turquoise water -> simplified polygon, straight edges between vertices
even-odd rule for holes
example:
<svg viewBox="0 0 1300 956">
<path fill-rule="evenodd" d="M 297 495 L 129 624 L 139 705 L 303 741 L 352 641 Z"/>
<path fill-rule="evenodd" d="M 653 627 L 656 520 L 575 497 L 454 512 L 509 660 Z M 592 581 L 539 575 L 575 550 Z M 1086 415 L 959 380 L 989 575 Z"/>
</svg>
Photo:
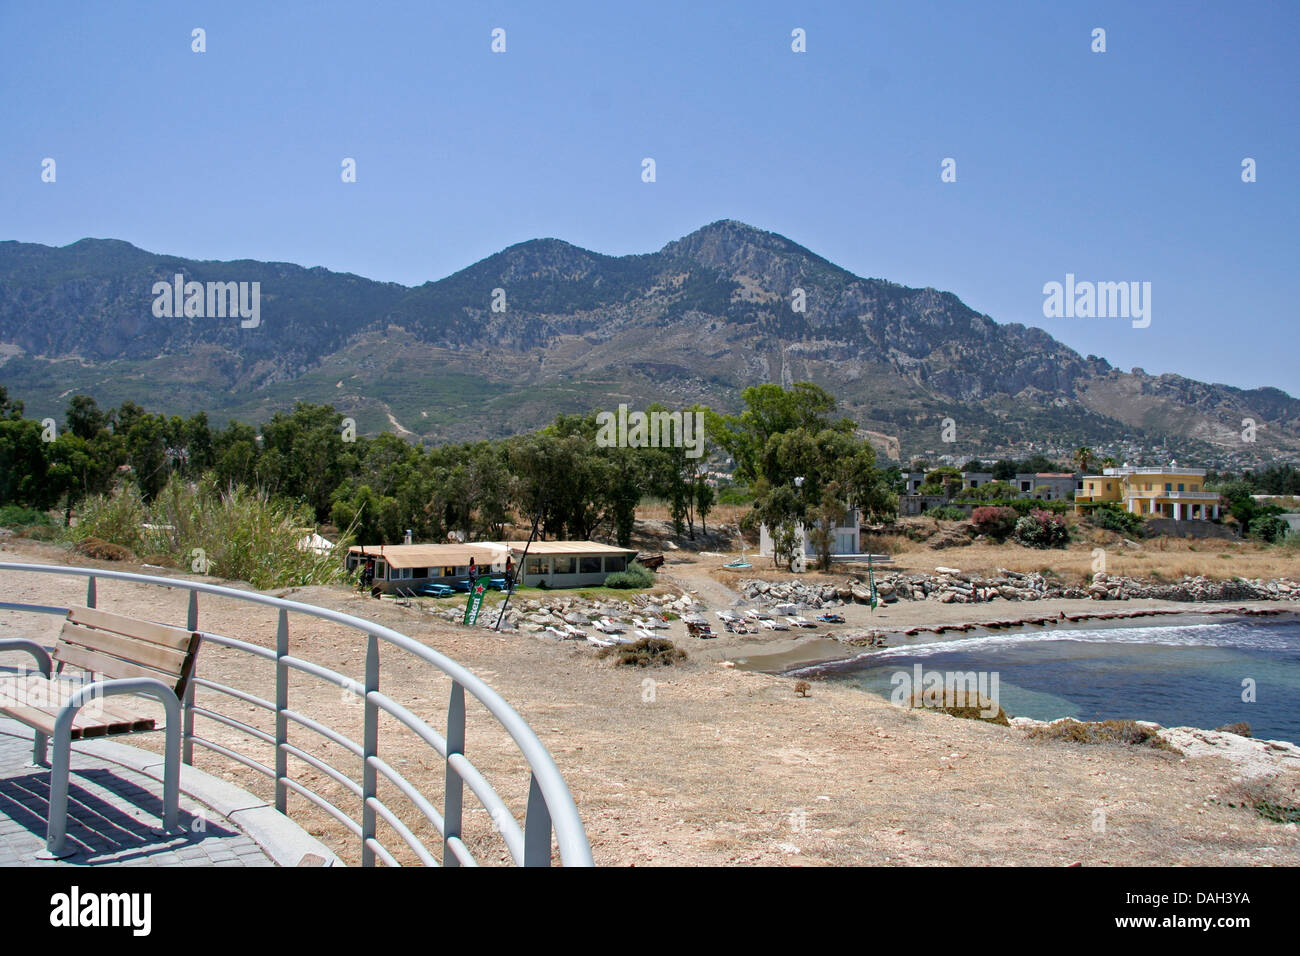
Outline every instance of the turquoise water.
<svg viewBox="0 0 1300 956">
<path fill-rule="evenodd" d="M 803 669 L 796 673 L 812 673 L 888 697 L 899 683 L 890 680 L 902 671 L 912 677 L 919 663 L 924 672 L 985 672 L 997 676 L 998 702 L 1009 715 L 1048 720 L 1068 716 L 1083 720 L 1124 719 L 1152 720 L 1164 726 L 1216 727 L 1241 721 L 1249 723 L 1255 737 L 1300 742 L 1300 621 L 1244 622 L 1001 633 L 869 652 L 849 661 Z M 1253 681 L 1254 701 L 1244 700 L 1251 685 Z"/>
</svg>

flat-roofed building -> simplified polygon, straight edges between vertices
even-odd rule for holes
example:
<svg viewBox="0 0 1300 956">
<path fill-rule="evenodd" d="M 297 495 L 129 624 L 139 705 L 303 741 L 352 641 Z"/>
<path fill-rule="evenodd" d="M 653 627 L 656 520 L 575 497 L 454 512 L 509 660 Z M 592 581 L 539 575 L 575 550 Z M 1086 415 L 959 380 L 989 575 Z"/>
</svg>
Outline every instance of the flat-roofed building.
<svg viewBox="0 0 1300 956">
<path fill-rule="evenodd" d="M 1075 495 L 1076 513 L 1083 514 L 1098 504 L 1113 503 L 1134 514 L 1183 520 L 1210 520 L 1219 518 L 1219 494 L 1203 490 L 1206 470 L 1171 466 L 1104 468 L 1101 475 L 1085 475 L 1082 480 L 1083 489 Z"/>
<path fill-rule="evenodd" d="M 411 589 L 430 583 L 454 585 L 467 579 L 471 557 L 481 573 L 504 574 L 507 556 L 514 562 L 517 583 L 525 586 L 558 588 L 602 585 L 609 574 L 625 570 L 638 551 L 587 541 L 535 541 L 529 546 L 525 566 L 521 569 L 518 564 L 523 557 L 526 541 L 414 544 L 350 547 L 346 562 L 347 570 L 354 571 L 370 558 L 375 561 L 374 586 L 386 592 Z"/>
</svg>

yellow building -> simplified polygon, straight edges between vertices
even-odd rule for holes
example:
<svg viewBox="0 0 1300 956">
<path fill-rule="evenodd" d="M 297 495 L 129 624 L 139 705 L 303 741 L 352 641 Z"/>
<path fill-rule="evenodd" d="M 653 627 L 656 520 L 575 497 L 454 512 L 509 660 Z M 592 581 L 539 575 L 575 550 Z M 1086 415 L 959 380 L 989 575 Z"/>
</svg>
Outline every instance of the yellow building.
<svg viewBox="0 0 1300 956">
<path fill-rule="evenodd" d="M 1219 518 L 1219 494 L 1203 490 L 1206 470 L 1181 468 L 1171 465 L 1167 467 L 1124 467 L 1103 469 L 1102 475 L 1084 475 L 1081 488 L 1075 495 L 1076 514 L 1086 514 L 1090 506 L 1108 502 L 1117 504 L 1132 514 L 1181 520 L 1209 520 Z"/>
</svg>

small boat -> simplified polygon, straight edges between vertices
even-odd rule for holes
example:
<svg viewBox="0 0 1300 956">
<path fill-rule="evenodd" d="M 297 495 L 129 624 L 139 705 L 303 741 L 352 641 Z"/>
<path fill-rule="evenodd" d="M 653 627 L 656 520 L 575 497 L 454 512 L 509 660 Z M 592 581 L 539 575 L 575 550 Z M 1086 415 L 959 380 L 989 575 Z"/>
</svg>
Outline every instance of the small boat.
<svg viewBox="0 0 1300 956">
<path fill-rule="evenodd" d="M 726 569 L 734 569 L 736 570 L 752 568 L 752 564 L 745 560 L 745 555 L 743 551 L 741 557 L 725 564 L 722 567 Z"/>
<path fill-rule="evenodd" d="M 842 624 L 846 621 L 840 614 L 827 612 L 820 615 L 816 618 L 819 622 L 826 623 Z"/>
</svg>

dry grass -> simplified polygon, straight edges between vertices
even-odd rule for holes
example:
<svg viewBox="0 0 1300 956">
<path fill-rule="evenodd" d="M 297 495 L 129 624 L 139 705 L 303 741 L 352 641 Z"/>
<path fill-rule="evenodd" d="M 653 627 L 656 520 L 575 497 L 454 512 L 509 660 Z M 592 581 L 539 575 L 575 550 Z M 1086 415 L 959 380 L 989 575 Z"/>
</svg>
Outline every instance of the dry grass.
<svg viewBox="0 0 1300 956">
<path fill-rule="evenodd" d="M 1082 722 L 1071 719 L 1065 719 L 1048 725 L 1032 728 L 1027 735 L 1031 738 L 1088 744 L 1107 743 L 1119 743 L 1133 745 L 1142 745 L 1178 753 L 1176 749 L 1167 742 L 1153 729 L 1132 720 L 1108 720 L 1096 722 Z"/>
<path fill-rule="evenodd" d="M 931 572 L 936 565 L 957 567 L 977 573 L 995 573 L 998 568 L 1027 572 L 1052 572 L 1068 583 L 1078 584 L 1091 579 L 1094 569 L 1094 549 L 1101 548 L 1105 553 L 1105 572 L 1114 575 L 1177 580 L 1186 575 L 1220 579 L 1233 577 L 1262 578 L 1300 577 L 1300 553 L 1251 541 L 1206 540 L 1167 538 L 1144 539 L 1136 549 L 1125 546 L 1119 536 L 1099 530 L 1075 528 L 1077 538 L 1066 549 L 1038 550 L 1014 544 L 977 543 L 969 546 L 937 550 L 901 535 L 879 536 L 876 540 L 885 545 L 878 553 L 892 554 L 894 568 Z"/>
</svg>

